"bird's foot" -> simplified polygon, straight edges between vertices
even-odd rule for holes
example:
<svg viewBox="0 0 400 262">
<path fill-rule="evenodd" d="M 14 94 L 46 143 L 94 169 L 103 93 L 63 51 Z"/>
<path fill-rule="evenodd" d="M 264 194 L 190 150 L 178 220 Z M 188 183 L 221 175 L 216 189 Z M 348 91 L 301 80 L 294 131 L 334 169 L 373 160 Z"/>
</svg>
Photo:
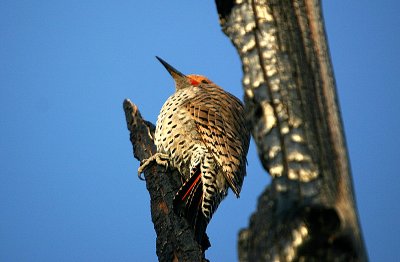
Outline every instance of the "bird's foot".
<svg viewBox="0 0 400 262">
<path fill-rule="evenodd" d="M 167 154 L 161 153 L 156 153 L 149 158 L 142 161 L 139 168 L 138 169 L 138 175 L 139 179 L 144 180 L 141 175 L 146 170 L 152 165 L 155 163 L 166 167 L 166 169 L 168 169 L 169 163 L 169 157 Z"/>
</svg>

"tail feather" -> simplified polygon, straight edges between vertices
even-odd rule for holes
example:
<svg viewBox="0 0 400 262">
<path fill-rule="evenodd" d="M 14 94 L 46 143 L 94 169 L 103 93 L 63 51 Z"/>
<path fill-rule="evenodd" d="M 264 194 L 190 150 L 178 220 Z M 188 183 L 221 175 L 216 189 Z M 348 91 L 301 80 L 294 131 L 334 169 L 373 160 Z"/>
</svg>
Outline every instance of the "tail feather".
<svg viewBox="0 0 400 262">
<path fill-rule="evenodd" d="M 195 232 L 197 228 L 197 221 L 199 216 L 199 212 L 201 212 L 201 205 L 203 200 L 202 187 L 202 183 L 198 182 L 193 188 L 187 200 L 185 210 L 185 216 L 188 220 L 189 223 L 194 226 Z"/>
<path fill-rule="evenodd" d="M 182 186 L 177 193 L 173 201 L 174 211 L 178 214 L 185 217 L 188 222 L 192 227 L 194 231 L 195 239 L 203 248 L 205 251 L 210 245 L 208 238 L 206 234 L 206 228 L 208 223 L 208 219 L 205 216 L 202 211 L 203 195 L 203 184 L 201 180 L 201 171 L 199 165 L 194 171 L 191 176 Z"/>
</svg>

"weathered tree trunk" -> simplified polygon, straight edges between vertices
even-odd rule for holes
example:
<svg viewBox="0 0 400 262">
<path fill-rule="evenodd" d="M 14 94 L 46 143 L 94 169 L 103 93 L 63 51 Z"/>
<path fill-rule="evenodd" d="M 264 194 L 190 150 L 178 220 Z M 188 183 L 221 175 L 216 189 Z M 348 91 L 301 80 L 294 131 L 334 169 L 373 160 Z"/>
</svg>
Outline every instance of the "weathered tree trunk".
<svg viewBox="0 0 400 262">
<path fill-rule="evenodd" d="M 320 2 L 316 0 L 252 0 L 236 1 L 216 0 L 222 30 L 231 39 L 241 58 L 244 72 L 243 82 L 247 115 L 263 166 L 273 178 L 272 183 L 259 198 L 257 211 L 251 217 L 249 227 L 239 233 L 239 261 L 367 261 L 367 256 L 357 215 L 348 157 L 331 63 L 325 34 Z"/>
<path fill-rule="evenodd" d="M 175 194 L 181 185 L 180 176 L 176 171 L 173 172 L 155 164 L 154 166 L 145 171 L 144 177 L 146 181 L 146 185 L 150 195 L 151 215 L 155 230 L 157 235 L 156 250 L 159 261 L 163 261 L 168 262 L 172 261 L 187 262 L 207 261 L 200 247 L 194 239 L 192 231 L 185 219 L 180 217 L 173 212 L 172 205 L 172 201 Z M 136 106 L 130 100 L 126 99 L 123 104 L 128 128 L 130 132 L 130 139 L 132 143 L 135 157 L 141 162 L 156 153 L 156 148 L 153 140 L 155 128 L 153 124 L 142 119 L 141 115 Z"/>
</svg>

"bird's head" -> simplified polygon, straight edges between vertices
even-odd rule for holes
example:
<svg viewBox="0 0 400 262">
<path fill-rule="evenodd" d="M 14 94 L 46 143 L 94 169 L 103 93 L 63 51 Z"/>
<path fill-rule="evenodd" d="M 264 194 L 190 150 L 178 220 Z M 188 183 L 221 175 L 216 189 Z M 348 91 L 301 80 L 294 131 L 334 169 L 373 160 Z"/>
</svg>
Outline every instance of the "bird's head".
<svg viewBox="0 0 400 262">
<path fill-rule="evenodd" d="M 195 74 L 185 75 L 183 74 L 179 71 L 170 65 L 165 61 L 159 57 L 157 55 L 156 57 L 166 69 L 174 79 L 175 83 L 176 90 L 183 89 L 189 87 L 196 86 L 200 86 L 206 84 L 213 84 L 213 82 L 206 77 L 201 75 L 193 75 Z"/>
</svg>

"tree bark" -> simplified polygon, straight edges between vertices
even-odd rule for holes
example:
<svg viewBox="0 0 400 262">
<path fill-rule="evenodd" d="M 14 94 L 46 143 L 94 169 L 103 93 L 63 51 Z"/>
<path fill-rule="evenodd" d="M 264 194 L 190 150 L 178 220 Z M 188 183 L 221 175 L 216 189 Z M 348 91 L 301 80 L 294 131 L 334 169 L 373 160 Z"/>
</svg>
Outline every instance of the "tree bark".
<svg viewBox="0 0 400 262">
<path fill-rule="evenodd" d="M 180 175 L 177 171 L 165 170 L 165 167 L 154 165 L 145 171 L 144 176 L 146 181 L 146 185 L 150 195 L 151 215 L 155 230 L 157 235 L 156 246 L 156 251 L 159 261 L 163 261 L 168 262 L 173 261 L 186 262 L 207 261 L 204 257 L 201 247 L 194 239 L 192 230 L 184 218 L 180 217 L 173 212 L 172 205 L 173 198 L 181 185 Z M 148 158 L 157 152 L 153 140 L 155 128 L 153 124 L 143 119 L 137 107 L 127 98 L 123 104 L 126 118 L 127 126 L 130 132 L 130 139 L 133 146 L 134 157 L 141 161 Z"/>
<path fill-rule="evenodd" d="M 257 210 L 251 217 L 249 227 L 239 233 L 239 261 L 364 261 L 368 260 L 357 215 L 349 161 L 326 37 L 320 3 L 318 0 L 250 0 L 238 1 L 216 0 L 222 30 L 231 40 L 241 57 L 244 74 L 243 82 L 247 115 L 263 166 L 274 179 L 259 198 Z"/>
</svg>

